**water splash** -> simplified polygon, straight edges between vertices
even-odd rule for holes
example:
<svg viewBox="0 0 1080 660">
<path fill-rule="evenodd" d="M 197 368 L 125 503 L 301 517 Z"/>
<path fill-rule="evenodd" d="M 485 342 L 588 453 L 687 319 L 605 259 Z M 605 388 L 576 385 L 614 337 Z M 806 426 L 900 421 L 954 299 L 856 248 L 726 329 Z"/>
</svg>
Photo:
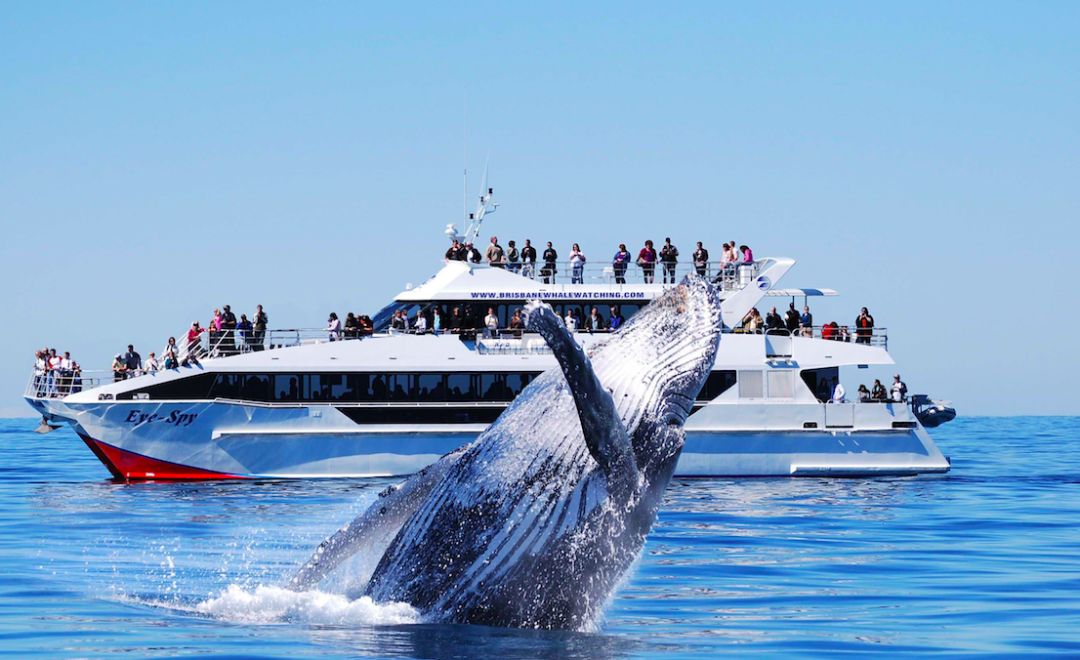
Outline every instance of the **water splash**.
<svg viewBox="0 0 1080 660">
<path fill-rule="evenodd" d="M 408 604 L 399 602 L 377 603 L 367 596 L 351 600 L 345 596 L 316 590 L 297 592 L 275 586 L 260 585 L 250 591 L 236 584 L 231 584 L 217 596 L 195 604 L 193 611 L 214 618 L 244 624 L 300 623 L 317 625 L 351 627 L 366 625 L 396 625 L 421 623 L 420 613 Z"/>
</svg>

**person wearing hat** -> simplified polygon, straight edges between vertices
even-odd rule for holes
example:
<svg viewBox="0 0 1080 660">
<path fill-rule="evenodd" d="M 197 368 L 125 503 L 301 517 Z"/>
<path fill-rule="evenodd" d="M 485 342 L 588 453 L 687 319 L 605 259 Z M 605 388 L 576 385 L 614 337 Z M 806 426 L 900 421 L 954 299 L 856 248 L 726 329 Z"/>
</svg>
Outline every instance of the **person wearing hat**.
<svg viewBox="0 0 1080 660">
<path fill-rule="evenodd" d="M 906 384 L 901 380 L 901 376 L 899 374 L 895 374 L 894 378 L 894 382 L 891 388 L 892 401 L 897 402 L 902 402 L 906 400 L 907 390 Z"/>
</svg>

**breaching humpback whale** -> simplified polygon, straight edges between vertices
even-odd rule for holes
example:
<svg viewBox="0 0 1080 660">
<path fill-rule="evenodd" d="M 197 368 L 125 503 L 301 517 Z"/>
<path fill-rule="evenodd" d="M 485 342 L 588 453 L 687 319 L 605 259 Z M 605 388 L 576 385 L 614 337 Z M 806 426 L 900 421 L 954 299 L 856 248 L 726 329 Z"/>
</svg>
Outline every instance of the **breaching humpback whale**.
<svg viewBox="0 0 1080 660">
<path fill-rule="evenodd" d="M 291 589 L 308 589 L 357 552 L 380 558 L 363 592 L 377 601 L 404 601 L 419 609 L 428 620 L 549 629 L 588 629 L 594 627 L 608 598 L 641 551 L 679 457 L 684 438 L 683 425 L 713 363 L 722 325 L 718 293 L 703 279 L 692 275 L 637 313 L 627 325 L 587 356 L 552 310 L 539 302 L 528 305 L 527 328 L 543 335 L 560 365 L 536 378 L 481 436 L 394 488 L 387 489 L 365 513 L 324 542 L 290 582 Z"/>
</svg>

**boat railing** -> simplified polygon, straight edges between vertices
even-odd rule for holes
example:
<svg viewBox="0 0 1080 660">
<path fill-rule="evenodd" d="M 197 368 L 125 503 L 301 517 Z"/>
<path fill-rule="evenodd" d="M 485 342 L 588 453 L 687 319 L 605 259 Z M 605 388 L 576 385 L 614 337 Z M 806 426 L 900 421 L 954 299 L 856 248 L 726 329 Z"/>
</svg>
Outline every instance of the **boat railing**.
<svg viewBox="0 0 1080 660">
<path fill-rule="evenodd" d="M 498 268 L 546 284 L 606 284 L 677 283 L 687 274 L 696 273 L 707 278 L 724 290 L 738 290 L 752 282 L 765 264 L 765 259 L 748 264 L 709 261 L 699 264 L 687 260 L 669 264 L 658 262 L 648 265 L 641 265 L 631 262 L 620 264 L 588 261 L 582 264 L 561 260 L 551 264 L 540 261 L 534 264 L 516 263 L 491 264 L 484 262 L 469 264 L 474 268 Z"/>
<path fill-rule="evenodd" d="M 123 375 L 118 376 L 111 370 L 79 370 L 75 371 L 63 370 L 43 370 L 35 368 L 27 384 L 24 394 L 27 398 L 44 399 L 62 398 L 72 394 L 91 389 L 123 379 Z"/>
<path fill-rule="evenodd" d="M 759 327 L 753 330 L 745 326 L 735 328 L 732 332 L 736 334 L 760 334 L 784 338 L 797 337 L 812 338 L 850 343 L 855 343 L 888 348 L 888 333 L 886 327 L 877 327 L 860 329 L 847 326 L 835 326 L 827 324 L 814 326 L 801 327 L 793 331 L 786 328 L 771 328 Z"/>
</svg>

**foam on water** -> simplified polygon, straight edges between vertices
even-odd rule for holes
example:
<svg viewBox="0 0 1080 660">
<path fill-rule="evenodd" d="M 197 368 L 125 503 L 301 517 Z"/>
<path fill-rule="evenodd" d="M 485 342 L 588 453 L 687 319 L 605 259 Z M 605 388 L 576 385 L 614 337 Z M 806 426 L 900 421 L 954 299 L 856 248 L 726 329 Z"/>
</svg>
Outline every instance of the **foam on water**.
<svg viewBox="0 0 1080 660">
<path fill-rule="evenodd" d="M 316 590 L 297 592 L 275 586 L 261 585 L 249 590 L 232 583 L 217 596 L 198 603 L 192 608 L 195 612 L 228 621 L 247 624 L 300 623 L 330 626 L 351 627 L 367 625 L 393 625 L 421 623 L 420 613 L 406 603 L 377 603 L 365 595 L 352 601 L 343 595 Z"/>
</svg>

